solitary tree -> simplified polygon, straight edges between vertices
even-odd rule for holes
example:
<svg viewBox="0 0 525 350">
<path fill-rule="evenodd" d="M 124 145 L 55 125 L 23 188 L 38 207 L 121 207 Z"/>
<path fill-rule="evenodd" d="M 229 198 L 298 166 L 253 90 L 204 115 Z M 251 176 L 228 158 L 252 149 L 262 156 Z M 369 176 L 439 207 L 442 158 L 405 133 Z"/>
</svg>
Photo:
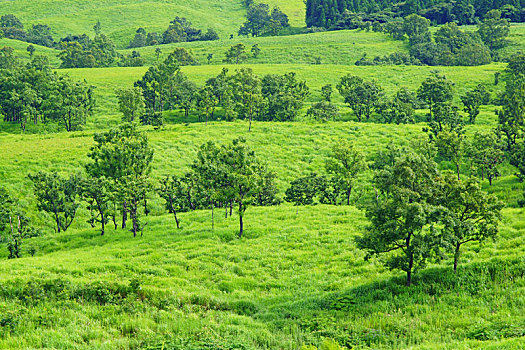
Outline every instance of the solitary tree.
<svg viewBox="0 0 525 350">
<path fill-rule="evenodd" d="M 34 46 L 32 45 L 28 45 L 27 48 L 28 49 L 26 49 L 30 56 L 30 58 L 32 58 L 34 53 L 36 50 Z"/>
<path fill-rule="evenodd" d="M 453 162 L 456 168 L 457 178 L 460 181 L 460 168 L 465 149 L 464 144 L 464 135 L 462 132 L 455 130 L 449 128 L 451 127 L 446 127 L 437 136 L 435 140 L 437 149 L 439 154 L 444 157 Z"/>
<path fill-rule="evenodd" d="M 506 38 L 510 31 L 510 25 L 507 19 L 501 19 L 501 11 L 495 9 L 490 11 L 485 15 L 485 19 L 478 25 L 478 33 L 481 39 L 488 47 L 492 51 L 497 50 L 503 48 L 506 44 Z"/>
<path fill-rule="evenodd" d="M 493 129 L 492 131 L 481 131 L 475 132 L 470 142 L 467 144 L 466 151 L 468 158 L 475 169 L 481 172 L 481 177 L 483 181 L 486 177 L 489 181 L 490 186 L 494 178 L 500 175 L 499 174 L 498 166 L 502 163 L 505 157 L 501 143 Z"/>
<path fill-rule="evenodd" d="M 184 182 L 180 179 L 174 176 L 168 176 L 162 180 L 158 189 L 159 196 L 165 200 L 165 206 L 169 213 L 173 213 L 176 222 L 177 228 L 180 228 L 180 221 L 177 216 L 177 212 L 185 209 L 185 204 L 187 201 L 187 193 Z"/>
</svg>

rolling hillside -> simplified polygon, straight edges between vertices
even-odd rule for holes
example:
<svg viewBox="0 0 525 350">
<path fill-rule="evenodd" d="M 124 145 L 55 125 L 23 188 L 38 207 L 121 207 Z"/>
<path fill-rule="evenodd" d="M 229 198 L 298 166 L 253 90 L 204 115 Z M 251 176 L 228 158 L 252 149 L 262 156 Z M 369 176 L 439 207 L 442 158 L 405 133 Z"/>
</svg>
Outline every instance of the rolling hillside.
<svg viewBox="0 0 525 350">
<path fill-rule="evenodd" d="M 36 0 L 0 0 L 0 14 L 13 13 L 26 24 L 43 23 L 53 27 L 55 38 L 72 33 L 93 33 L 92 26 L 100 19 L 102 30 L 118 44 L 120 54 L 133 52 L 125 48 L 139 26 L 161 33 L 175 16 L 185 16 L 198 28 L 215 28 L 221 37 L 219 41 L 170 44 L 135 49 L 146 59 L 146 67 L 59 69 L 58 50 L 37 46 L 36 53 L 47 56 L 56 71 L 95 86 L 95 111 L 80 131 L 66 133 L 51 125 L 28 123 L 25 133 L 17 123 L 0 122 L 0 187 L 5 187 L 28 215 L 38 234 L 22 241 L 22 258 L 8 259 L 9 236 L 0 237 L 0 349 L 201 350 L 494 349 L 525 349 L 525 208 L 519 207 L 525 188 L 506 158 L 492 184 L 484 177 L 480 187 L 505 202 L 497 238 L 480 243 L 464 244 L 457 275 L 453 273 L 452 249 L 415 273 L 412 287 L 404 286 L 404 272 L 385 268 L 381 258 L 368 259 L 355 240 L 370 229 L 363 206 L 374 194 L 371 165 L 376 153 L 391 144 L 411 146 L 429 153 L 428 108 L 417 106 L 414 124 L 387 124 L 369 121 L 359 123 L 335 87 L 343 75 L 351 74 L 380 83 L 389 99 L 402 87 L 414 92 L 435 69 L 454 82 L 454 102 L 462 118 L 467 120 L 460 97 L 482 83 L 493 98 L 481 106 L 475 125 L 466 124 L 464 136 L 468 139 L 477 131 L 488 131 L 498 126 L 498 97 L 504 88 L 503 79 L 495 86 L 495 75 L 505 70 L 506 62 L 470 67 L 391 66 L 357 66 L 353 63 L 365 54 L 370 57 L 408 51 L 408 43 L 381 33 L 353 30 L 274 37 L 247 38 L 235 36 L 246 12 L 240 0 Z M 131 87 L 157 60 L 155 49 L 161 48 L 160 61 L 179 46 L 191 50 L 201 65 L 180 67 L 199 87 L 227 67 L 231 73 L 242 67 L 251 68 L 259 76 L 294 72 L 311 90 L 294 122 L 254 122 L 249 133 L 247 120 L 224 121 L 222 106 L 205 126 L 195 108 L 186 117 L 181 110 L 164 111 L 166 123 L 159 131 L 150 126 L 138 126 L 144 131 L 154 152 L 150 179 L 151 190 L 147 197 L 149 215 L 143 215 L 144 232 L 134 239 L 129 229 L 115 229 L 110 221 L 103 237 L 89 222 L 90 213 L 84 201 L 68 231 L 56 233 L 52 216 L 39 210 L 29 174 L 55 170 L 62 175 L 82 173 L 96 134 L 118 125 L 122 119 L 114 90 Z M 201 145 L 209 141 L 224 145 L 240 135 L 276 176 L 275 183 L 281 200 L 293 180 L 314 172 L 326 175 L 327 157 L 340 138 L 351 142 L 368 162 L 352 189 L 351 205 L 315 205 L 295 206 L 287 202 L 267 207 L 247 206 L 244 237 L 237 238 L 239 219 L 236 208 L 229 217 L 224 208 L 177 213 L 183 226 L 177 230 L 173 214 L 168 214 L 163 201 L 156 193 L 160 180 L 169 175 L 183 175 L 188 171 Z M 306 116 L 307 109 L 322 99 L 321 88 L 327 84 L 334 86 L 333 102 L 341 113 L 325 123 Z M 224 51 L 238 43 L 260 46 L 260 57 L 249 57 L 243 65 L 224 64 Z M 280 6 L 294 27 L 305 27 L 303 0 L 267 0 L 268 4 Z M 525 50 L 525 24 L 511 25 L 510 45 L 502 51 L 502 57 Z M 13 46 L 16 56 L 28 63 L 27 43 L 0 38 L 0 46 Z M 462 178 L 476 173 L 466 157 L 460 167 Z M 440 154 L 440 171 L 456 171 L 452 162 Z"/>
</svg>

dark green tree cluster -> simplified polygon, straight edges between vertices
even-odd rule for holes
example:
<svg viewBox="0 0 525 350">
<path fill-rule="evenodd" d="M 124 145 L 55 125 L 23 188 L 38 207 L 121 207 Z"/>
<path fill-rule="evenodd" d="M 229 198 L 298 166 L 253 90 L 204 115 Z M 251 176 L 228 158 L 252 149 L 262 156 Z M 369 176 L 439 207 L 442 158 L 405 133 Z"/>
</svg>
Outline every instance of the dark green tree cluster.
<svg viewBox="0 0 525 350">
<path fill-rule="evenodd" d="M 506 19 L 516 22 L 525 22 L 524 1 L 516 2 L 509 0 L 495 2 L 490 0 L 442 1 L 423 0 L 417 1 L 410 0 L 401 2 L 384 0 L 363 1 L 347 0 L 306 0 L 306 23 L 308 27 L 322 27 L 332 29 L 344 29 L 369 28 L 377 25 L 379 27 L 392 20 L 414 14 L 425 17 L 434 24 L 439 25 L 452 22 L 462 25 L 473 24 L 485 17 L 490 10 L 500 10 Z"/>
<path fill-rule="evenodd" d="M 88 155 L 91 161 L 84 166 L 86 175 L 76 174 L 64 177 L 56 172 L 39 172 L 28 176 L 34 182 L 34 191 L 37 202 L 38 209 L 51 215 L 55 223 L 55 231 L 64 232 L 71 226 L 82 202 L 86 202 L 90 215 L 88 222 L 94 228 L 97 222 L 101 224 L 101 235 L 104 235 L 106 226 L 111 220 L 116 230 L 121 222 L 121 228 L 126 228 L 128 217 L 133 221 L 131 231 L 135 237 L 138 232 L 142 232 L 145 225 L 141 220 L 142 213 L 148 214 L 147 196 L 151 189 L 149 175 L 153 153 L 148 143 L 147 135 L 137 130 L 135 123 L 125 123 L 118 127 L 94 136 L 95 145 L 91 149 Z"/>
<path fill-rule="evenodd" d="M 505 150 L 511 164 L 517 168 L 517 175 L 521 182 L 525 179 L 525 54 L 521 53 L 513 56 L 510 61 L 504 73 L 505 89 L 501 97 L 502 108 L 498 113 L 499 124 L 498 127 L 498 134 L 505 144 Z"/>
<path fill-rule="evenodd" d="M 193 27 L 190 21 L 183 17 L 177 17 L 172 22 L 171 20 L 169 27 L 165 30 L 161 36 L 160 36 L 155 32 L 148 33 L 144 28 L 138 28 L 132 42 L 131 40 L 127 48 L 134 48 L 181 42 L 204 41 L 209 41 L 218 40 L 219 37 L 215 30 L 210 28 L 204 33 L 200 30 Z"/>
<path fill-rule="evenodd" d="M 118 55 L 120 59 L 118 63 L 119 66 L 124 67 L 139 67 L 144 65 L 145 61 L 143 57 L 141 56 L 140 52 L 133 50 L 130 54 L 126 55 Z"/>
<path fill-rule="evenodd" d="M 98 29 L 93 40 L 85 34 L 78 36 L 70 35 L 60 40 L 59 47 L 61 51 L 58 56 L 62 62 L 60 68 L 82 68 L 107 67 L 113 64 L 118 55 L 114 44 L 109 37 L 101 33 Z"/>
<path fill-rule="evenodd" d="M 26 31 L 22 22 L 13 14 L 7 14 L 0 17 L 0 37 L 4 37 L 17 40 L 48 47 L 54 47 L 56 44 L 51 34 L 51 29 L 48 25 L 42 24 L 34 24 Z"/>
<path fill-rule="evenodd" d="M 285 200 L 294 203 L 294 205 L 311 205 L 319 203 L 337 205 L 345 204 L 350 206 L 352 192 L 362 173 L 368 168 L 363 153 L 352 144 L 344 140 L 339 140 L 332 148 L 325 164 L 326 175 L 319 175 L 312 173 L 291 182 L 290 186 L 287 190 Z"/>
<path fill-rule="evenodd" d="M 396 52 L 391 54 L 383 56 L 376 56 L 372 59 L 368 58 L 366 52 L 357 62 L 356 60 L 355 65 L 360 66 L 366 66 L 389 65 L 422 65 L 421 61 L 413 56 L 403 52 Z"/>
<path fill-rule="evenodd" d="M 381 261 L 389 268 L 402 270 L 407 273 L 406 286 L 411 285 L 413 272 L 424 267 L 429 261 L 441 259 L 447 252 L 454 257 L 454 272 L 457 268 L 462 245 L 474 241 L 482 242 L 496 236 L 503 205 L 495 196 L 486 194 L 474 179 L 459 180 L 453 175 L 439 172 L 433 160 L 405 148 L 399 156 L 394 157 L 391 163 L 377 170 L 372 181 L 376 193 L 374 199 L 365 205 L 366 215 L 370 222 L 364 234 L 357 239 L 358 246 L 367 252 L 367 259 L 374 256 L 384 256 Z"/>
<path fill-rule="evenodd" d="M 0 52 L 0 112 L 5 122 L 19 123 L 22 130 L 26 129 L 27 124 L 55 124 L 69 132 L 81 129 L 87 118 L 92 115 L 95 101 L 93 93 L 94 88 L 85 82 L 72 80 L 69 76 L 59 74 L 51 70 L 45 57 L 39 56 L 34 56 L 31 62 L 24 65 L 19 63 L 14 56 L 12 48 L 4 47 Z"/>
<path fill-rule="evenodd" d="M 178 228 L 181 220 L 177 217 L 177 212 L 181 212 L 198 209 L 212 209 L 212 226 L 213 224 L 214 208 L 224 208 L 227 216 L 232 214 L 234 206 L 239 214 L 239 238 L 243 236 L 245 212 L 249 206 L 267 206 L 279 204 L 275 182 L 276 175 L 268 169 L 264 162 L 262 162 L 248 146 L 244 138 L 238 138 L 226 145 L 217 145 L 212 142 L 205 143 L 200 147 L 196 158 L 192 164 L 190 172 L 181 177 L 171 175 L 162 180 L 158 193 L 165 201 L 167 211 L 173 213 Z"/>
<path fill-rule="evenodd" d="M 274 7 L 271 11 L 269 5 L 262 3 L 255 3 L 251 2 L 247 8 L 246 21 L 241 26 L 238 32 L 239 35 L 243 35 L 255 37 L 260 36 L 273 36 L 278 35 L 281 30 L 290 26 L 288 20 L 288 16 L 281 11 L 278 7 Z"/>
<path fill-rule="evenodd" d="M 14 198 L 4 186 L 0 186 L 0 239 L 2 243 L 6 243 L 9 254 L 8 259 L 19 258 L 22 256 L 22 246 L 25 239 L 38 235 L 38 233 L 33 227 L 29 219 L 21 209 L 16 198 Z M 31 247 L 26 251 L 32 255 L 33 255 L 35 251 L 31 252 Z"/>
</svg>

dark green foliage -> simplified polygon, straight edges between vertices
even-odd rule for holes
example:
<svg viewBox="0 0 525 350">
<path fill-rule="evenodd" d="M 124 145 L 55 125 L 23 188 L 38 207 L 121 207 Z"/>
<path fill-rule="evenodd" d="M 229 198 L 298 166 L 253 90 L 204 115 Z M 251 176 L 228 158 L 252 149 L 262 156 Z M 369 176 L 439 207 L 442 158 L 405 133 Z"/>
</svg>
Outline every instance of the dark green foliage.
<svg viewBox="0 0 525 350">
<path fill-rule="evenodd" d="M 503 146 L 500 139 L 499 139 L 494 131 L 486 131 L 484 132 L 476 132 L 466 147 L 466 153 L 471 164 L 471 168 L 479 174 L 482 180 L 486 178 L 488 179 L 490 184 L 492 184 L 493 179 L 501 175 L 497 167 L 504 161 L 505 157 L 503 150 Z"/>
<path fill-rule="evenodd" d="M 101 222 L 101 235 L 104 235 L 105 231 L 105 226 L 108 222 L 111 215 L 115 218 L 115 213 L 111 212 L 114 207 L 111 202 L 115 195 L 116 185 L 103 176 L 99 177 L 92 177 L 85 179 L 81 182 L 81 187 L 80 192 L 82 197 L 88 204 L 87 209 L 90 211 L 91 215 L 88 221 L 93 227 L 95 222 Z"/>
<path fill-rule="evenodd" d="M 165 200 L 165 206 L 169 213 L 173 213 L 176 222 L 177 228 L 180 228 L 180 220 L 177 216 L 177 212 L 181 212 L 188 211 L 195 208 L 192 202 L 191 192 L 190 190 L 191 186 L 187 183 L 188 178 L 178 178 L 174 176 L 168 176 L 160 181 L 160 186 L 157 191 L 157 192 L 161 198 Z"/>
<path fill-rule="evenodd" d="M 94 37 L 94 39 L 91 39 L 85 35 L 78 37 L 67 37 L 60 40 L 60 49 L 62 50 L 58 56 L 62 62 L 61 68 L 82 68 L 103 67 L 107 67 L 114 63 L 117 54 L 115 46 L 111 40 L 105 34 L 99 34 Z"/>
<path fill-rule="evenodd" d="M 321 203 L 322 199 L 323 193 L 326 190 L 327 182 L 326 178 L 315 173 L 312 173 L 308 175 L 294 180 L 290 183 L 290 187 L 285 191 L 285 201 L 293 203 L 297 206 L 312 205 Z"/>
<path fill-rule="evenodd" d="M 142 91 L 137 86 L 132 88 L 124 89 L 120 89 L 116 90 L 116 94 L 118 101 L 120 113 L 121 111 L 123 115 L 122 121 L 126 122 L 133 122 L 144 114 L 145 108 L 144 99 L 142 95 Z"/>
<path fill-rule="evenodd" d="M 259 44 L 254 44 L 251 49 L 252 50 L 250 50 L 254 58 L 257 58 L 260 54 L 261 50 L 258 45 Z"/>
<path fill-rule="evenodd" d="M 362 121 L 363 117 L 369 120 L 373 112 L 380 106 L 384 96 L 383 89 L 374 81 L 365 81 L 360 77 L 349 74 L 341 78 L 337 88 L 347 104 L 351 107 L 359 122 Z"/>
<path fill-rule="evenodd" d="M 288 18 L 286 14 L 285 14 L 276 7 L 270 13 L 270 9 L 268 5 L 263 3 L 259 4 L 251 3 L 247 10 L 246 21 L 241 26 L 238 32 L 239 35 L 251 35 L 252 37 L 268 35 L 278 35 L 283 28 L 289 27 Z"/>
<path fill-rule="evenodd" d="M 421 61 L 417 58 L 406 53 L 398 52 L 383 56 L 384 57 L 377 56 L 372 60 L 368 59 L 366 53 L 364 54 L 362 58 L 355 62 L 355 65 L 360 66 L 365 66 L 388 65 L 422 65 Z"/>
<path fill-rule="evenodd" d="M 459 261 L 461 246 L 472 241 L 482 242 L 488 239 L 495 239 L 498 232 L 498 224 L 501 219 L 501 211 L 503 204 L 493 195 L 489 195 L 483 191 L 478 183 L 472 179 L 461 181 L 453 176 L 445 176 L 442 183 L 440 202 L 446 208 L 444 222 L 444 233 L 445 239 L 450 241 L 454 254 L 454 271 L 456 271 Z"/>
<path fill-rule="evenodd" d="M 233 63 L 237 64 L 241 63 L 245 60 L 247 59 L 247 54 L 245 45 L 241 43 L 238 44 L 230 47 L 230 49 L 225 53 L 225 57 L 224 62 L 229 63 Z"/>
<path fill-rule="evenodd" d="M 469 123 L 474 124 L 477 116 L 479 115 L 479 107 L 482 105 L 487 105 L 490 101 L 490 94 L 486 89 L 484 85 L 480 84 L 477 87 L 469 91 L 460 98 L 464 106 L 464 111 L 468 113 L 469 117 Z"/>
<path fill-rule="evenodd" d="M 167 64 L 172 65 L 182 66 L 193 65 L 199 65 L 199 62 L 196 60 L 191 51 L 192 50 L 188 51 L 186 49 L 182 48 L 176 48 L 173 52 L 169 54 L 166 60 Z"/>
<path fill-rule="evenodd" d="M 441 75 L 437 72 L 433 72 L 431 76 L 427 77 L 422 83 L 417 92 L 417 96 L 420 100 L 426 102 L 430 110 L 430 114 L 432 118 L 432 116 L 434 107 L 439 103 L 444 103 L 452 100 L 454 91 L 453 89 L 454 83 L 449 80 L 443 75 Z"/>
<path fill-rule="evenodd" d="M 497 50 L 503 48 L 506 44 L 506 38 L 510 31 L 510 26 L 509 22 L 505 19 L 501 19 L 501 12 L 498 10 L 491 10 L 486 14 L 484 19 L 478 26 L 478 33 L 481 39 L 487 46 L 491 51 Z"/>
<path fill-rule="evenodd" d="M 69 77 L 52 72 L 45 59 L 40 56 L 35 56 L 31 63 L 21 67 L 12 55 L 12 51 L 4 49 L 0 51 L 0 64 L 5 68 L 0 71 L 0 110 L 5 122 L 19 123 L 23 131 L 27 124 L 50 123 L 58 124 L 67 131 L 73 131 L 81 129 L 87 118 L 93 114 L 94 102 L 93 87 L 84 82 L 74 81 Z"/>
<path fill-rule="evenodd" d="M 37 206 L 39 210 L 44 211 L 52 215 L 56 225 L 56 232 L 66 231 L 72 223 L 75 217 L 79 204 L 77 200 L 81 189 L 81 179 L 76 175 L 72 175 L 68 178 L 64 178 L 60 176 L 55 172 L 49 173 L 40 172 L 28 175 L 34 186 L 34 191 L 37 201 Z"/>
<path fill-rule="evenodd" d="M 145 62 L 140 53 L 136 51 L 132 51 L 132 53 L 128 55 L 120 57 L 120 61 L 118 63 L 119 66 L 124 67 L 138 67 L 143 66 Z"/>
<path fill-rule="evenodd" d="M 302 106 L 305 99 L 309 93 L 309 89 L 305 81 L 298 81 L 294 72 L 290 72 L 283 75 L 267 75 L 262 78 L 262 94 L 267 102 L 267 107 L 262 119 L 269 121 L 291 121 L 295 119 L 299 110 Z"/>
<path fill-rule="evenodd" d="M 132 123 L 126 123 L 103 134 L 95 134 L 94 138 L 95 144 L 88 155 L 93 161 L 86 164 L 86 171 L 91 178 L 105 178 L 111 181 L 111 200 L 117 202 L 122 214 L 122 228 L 126 227 L 127 214 L 129 213 L 133 225 L 131 230 L 136 237 L 138 231 L 142 231 L 145 225 L 141 225 L 139 210 L 143 201 L 146 213 L 147 213 L 146 196 L 150 189 L 148 177 L 153 157 L 153 150 L 149 147 L 147 135 L 138 131 L 136 125 Z"/>
<path fill-rule="evenodd" d="M 317 120 L 323 121 L 327 121 L 336 119 L 339 115 L 339 111 L 338 107 L 330 102 L 322 101 L 314 104 L 309 108 L 306 115 L 310 118 Z"/>
</svg>

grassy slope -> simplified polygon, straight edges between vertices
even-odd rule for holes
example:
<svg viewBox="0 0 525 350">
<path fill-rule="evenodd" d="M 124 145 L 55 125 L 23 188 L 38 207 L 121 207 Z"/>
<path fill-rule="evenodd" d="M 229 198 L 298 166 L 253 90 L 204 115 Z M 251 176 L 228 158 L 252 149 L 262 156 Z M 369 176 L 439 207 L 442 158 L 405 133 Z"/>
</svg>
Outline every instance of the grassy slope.
<svg viewBox="0 0 525 350">
<path fill-rule="evenodd" d="M 240 1 L 224 0 L 211 1 L 205 0 L 193 0 L 190 5 L 187 1 L 179 0 L 168 1 L 154 0 L 137 1 L 133 0 L 116 1 L 100 0 L 79 0 L 57 1 L 51 0 L 33 1 L 27 0 L 7 1 L 0 1 L 0 13 L 12 13 L 19 17 L 26 26 L 36 23 L 48 24 L 55 31 L 55 36 L 60 37 L 69 34 L 93 33 L 92 27 L 99 19 L 102 25 L 103 32 L 109 35 L 119 47 L 125 47 L 133 37 L 135 30 L 141 26 L 150 31 L 156 31 L 162 33 L 175 16 L 186 17 L 191 20 L 196 27 L 205 29 L 211 27 L 224 37 L 237 32 L 238 28 L 242 22 L 245 11 L 242 6 Z"/>
<path fill-rule="evenodd" d="M 131 239 L 129 232 L 108 230 L 107 236 L 101 237 L 85 223 L 86 211 L 82 210 L 72 229 L 58 236 L 44 223 L 45 236 L 27 241 L 25 247 L 36 246 L 38 256 L 0 263 L 0 279 L 5 287 L 0 292 L 0 312 L 4 319 L 17 315 L 0 342 L 0 347 L 101 348 L 109 349 L 156 345 L 180 339 L 206 339 L 209 343 L 226 345 L 234 341 L 258 348 L 279 348 L 294 349 L 301 343 L 319 343 L 326 336 L 342 343 L 400 348 L 415 345 L 431 348 L 464 348 L 500 346 L 517 349 L 524 344 L 518 339 L 498 340 L 479 342 L 475 340 L 479 331 L 496 332 L 495 337 L 511 338 L 525 327 L 522 311 L 525 300 L 525 281 L 513 265 L 493 282 L 484 264 L 479 272 L 471 263 L 495 258 L 514 259 L 524 255 L 523 209 L 506 209 L 500 240 L 478 247 L 472 244 L 463 256 L 459 285 L 448 282 L 458 280 L 450 275 L 450 261 L 419 276 L 415 287 L 407 290 L 399 286 L 402 279 L 389 280 L 402 274 L 387 272 L 375 262 L 366 262 L 352 240 L 367 224 L 362 213 L 355 208 L 321 206 L 296 208 L 286 205 L 275 208 L 249 208 L 246 215 L 246 236 L 242 241 L 235 238 L 237 218 L 223 219 L 223 211 L 216 211 L 216 227 L 211 231 L 209 210 L 181 214 L 184 229 L 176 230 L 171 216 L 164 214 L 160 200 L 151 198 L 152 212 L 143 238 Z M 421 125 L 401 126 L 351 123 L 256 123 L 254 132 L 247 134 L 245 122 L 224 123 L 173 125 L 160 132 L 148 132 L 155 154 L 153 177 L 183 172 L 194 156 L 198 145 L 208 140 L 226 142 L 238 135 L 244 135 L 260 157 L 268 161 L 270 168 L 279 174 L 278 185 L 282 192 L 292 178 L 310 171 L 319 171 L 331 144 L 340 136 L 355 142 L 368 155 L 391 141 L 404 143 L 421 133 Z M 25 206 L 33 206 L 26 173 L 45 168 L 69 172 L 82 165 L 92 141 L 89 133 L 48 135 L 3 135 L 0 142 L 6 146 L 0 157 L 0 180 L 21 197 Z M 88 300 L 79 301 L 63 295 L 22 297 L 12 286 L 42 280 L 54 285 L 56 277 L 80 289 L 93 287 L 92 282 L 128 284 L 133 277 L 141 280 L 146 298 L 142 303 L 132 296 L 102 305 Z M 515 331 L 508 334 L 498 330 L 502 323 Z M 42 215 L 34 215 L 36 223 L 50 222 Z"/>
</svg>

